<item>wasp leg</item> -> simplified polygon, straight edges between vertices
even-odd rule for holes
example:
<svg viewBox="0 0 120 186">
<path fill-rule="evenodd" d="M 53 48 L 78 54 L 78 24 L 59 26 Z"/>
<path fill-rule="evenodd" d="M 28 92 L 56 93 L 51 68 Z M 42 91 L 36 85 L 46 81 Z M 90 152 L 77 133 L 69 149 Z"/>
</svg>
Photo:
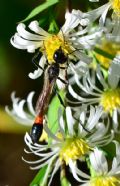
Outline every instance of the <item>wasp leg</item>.
<svg viewBox="0 0 120 186">
<path fill-rule="evenodd" d="M 58 79 L 63 83 L 66 85 L 68 85 L 68 82 L 67 82 L 61 78 L 60 77 L 56 78 Z"/>
<path fill-rule="evenodd" d="M 37 61 L 39 61 L 40 57 L 41 57 L 40 52 L 37 52 L 32 59 L 32 63 L 37 67 L 44 71 L 44 70 L 38 63 L 37 65 Z"/>
<path fill-rule="evenodd" d="M 46 64 L 49 66 L 50 65 L 48 61 L 49 60 L 46 60 Z"/>
<path fill-rule="evenodd" d="M 69 53 L 68 55 L 69 55 L 77 51 L 82 51 L 82 49 L 75 49 L 75 50 Z"/>
<path fill-rule="evenodd" d="M 58 67 L 61 69 L 65 69 L 66 70 L 68 68 L 64 67 Z"/>
</svg>

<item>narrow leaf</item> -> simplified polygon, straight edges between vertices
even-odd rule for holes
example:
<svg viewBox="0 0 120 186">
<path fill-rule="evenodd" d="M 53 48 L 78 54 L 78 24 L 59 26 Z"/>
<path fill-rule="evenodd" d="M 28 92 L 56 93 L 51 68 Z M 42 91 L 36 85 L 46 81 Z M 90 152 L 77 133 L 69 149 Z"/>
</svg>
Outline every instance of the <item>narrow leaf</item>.
<svg viewBox="0 0 120 186">
<path fill-rule="evenodd" d="M 49 106 L 48 115 L 47 113 L 48 119 L 48 124 L 50 129 L 53 134 L 55 134 L 57 130 L 59 125 L 58 120 L 58 111 L 60 107 L 62 108 L 60 101 L 57 95 L 52 99 L 52 100 Z M 61 97 L 64 102 L 64 100 L 65 92 L 61 91 L 60 93 L 59 91 L 59 94 Z M 48 138 L 48 144 L 51 144 L 52 140 L 52 138 Z"/>
<path fill-rule="evenodd" d="M 47 169 L 47 165 L 45 166 L 39 170 L 39 171 L 31 183 L 30 186 L 39 186 L 39 183 L 41 183 L 43 178 L 45 174 Z"/>
<path fill-rule="evenodd" d="M 47 113 L 48 117 L 49 127 L 52 132 L 55 133 L 58 128 L 58 110 L 61 105 L 60 101 L 57 95 L 55 96 L 54 97 L 51 102 L 49 106 L 48 115 Z M 64 100 L 65 92 L 61 91 L 60 93 L 59 91 L 59 94 L 61 97 L 64 102 Z"/>
<path fill-rule="evenodd" d="M 114 55 L 112 55 L 109 53 L 99 48 L 95 47 L 94 51 L 99 54 L 107 58 L 112 60 L 114 57 Z"/>
<path fill-rule="evenodd" d="M 20 22 L 24 22 L 27 21 L 40 13 L 51 6 L 52 6 L 60 1 L 58 0 L 51 0 L 47 1 L 45 3 L 41 4 L 31 11 L 29 15 L 23 20 Z"/>
</svg>

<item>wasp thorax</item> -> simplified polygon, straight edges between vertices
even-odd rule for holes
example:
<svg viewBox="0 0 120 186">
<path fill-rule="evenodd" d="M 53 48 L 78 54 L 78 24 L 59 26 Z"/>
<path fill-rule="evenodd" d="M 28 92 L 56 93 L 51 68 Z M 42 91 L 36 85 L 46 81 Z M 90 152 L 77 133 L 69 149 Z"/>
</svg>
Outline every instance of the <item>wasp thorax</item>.
<svg viewBox="0 0 120 186">
<path fill-rule="evenodd" d="M 56 62 L 55 64 L 52 64 L 48 69 L 48 73 L 49 79 L 50 81 L 56 79 L 57 79 L 57 78 L 59 74 L 59 66 Z"/>
</svg>

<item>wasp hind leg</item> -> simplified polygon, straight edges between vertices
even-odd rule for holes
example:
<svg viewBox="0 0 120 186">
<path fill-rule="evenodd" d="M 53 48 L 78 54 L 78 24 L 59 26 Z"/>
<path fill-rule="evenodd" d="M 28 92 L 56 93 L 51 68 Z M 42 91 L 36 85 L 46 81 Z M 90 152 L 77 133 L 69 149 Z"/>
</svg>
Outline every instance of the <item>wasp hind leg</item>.
<svg viewBox="0 0 120 186">
<path fill-rule="evenodd" d="M 65 109 L 65 105 L 59 93 L 57 91 L 56 93 L 61 104 Z"/>
<path fill-rule="evenodd" d="M 66 108 L 66 107 L 62 98 L 58 92 L 55 86 L 54 90 L 56 95 L 57 95 L 60 102 L 63 107 Z"/>
<path fill-rule="evenodd" d="M 63 83 L 66 85 L 68 85 L 68 82 L 59 77 L 56 79 L 58 79 Z"/>
<path fill-rule="evenodd" d="M 44 70 L 37 62 L 37 60 L 38 62 L 41 56 L 41 53 L 39 52 L 37 52 L 32 59 L 32 63 L 38 68 L 39 68 L 44 71 Z"/>
</svg>

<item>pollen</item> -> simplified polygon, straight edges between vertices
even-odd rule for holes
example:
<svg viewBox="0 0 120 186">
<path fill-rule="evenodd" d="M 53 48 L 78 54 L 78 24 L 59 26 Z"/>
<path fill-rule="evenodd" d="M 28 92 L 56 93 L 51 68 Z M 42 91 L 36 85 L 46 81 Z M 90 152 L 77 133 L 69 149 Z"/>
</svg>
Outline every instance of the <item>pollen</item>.
<svg viewBox="0 0 120 186">
<path fill-rule="evenodd" d="M 90 148 L 91 149 L 87 143 L 87 142 L 82 139 L 74 137 L 75 138 L 67 138 L 62 147 L 59 155 L 61 162 L 63 159 L 66 163 L 66 165 L 67 165 L 70 159 L 75 160 L 76 160 L 82 157 L 89 152 Z"/>
<path fill-rule="evenodd" d="M 70 48 L 67 42 L 63 40 L 65 39 L 57 35 L 52 35 L 48 37 L 47 37 L 45 41 L 44 42 L 44 47 L 43 45 L 45 53 L 47 57 L 47 59 L 50 65 L 51 64 L 55 62 L 53 58 L 54 52 L 61 47 L 61 48 L 64 52 L 66 55 L 70 53 Z"/>
<path fill-rule="evenodd" d="M 44 129 L 40 138 L 40 142 L 47 141 L 48 140 L 48 136 L 46 132 L 45 131 Z"/>
<path fill-rule="evenodd" d="M 112 54 L 114 56 L 118 54 L 120 54 L 120 46 L 116 44 L 114 44 L 111 42 L 109 42 L 105 40 L 104 39 L 99 47 L 98 45 L 98 47 L 109 54 Z M 108 69 L 111 64 L 112 60 L 100 54 L 96 54 L 98 53 L 95 54 L 97 59 L 98 59 L 100 64 L 105 68 Z"/>
<path fill-rule="evenodd" d="M 120 183 L 120 179 L 117 178 L 113 176 L 107 176 L 109 177 L 103 176 L 98 176 L 100 177 L 92 178 L 90 182 L 90 186 L 118 186 Z"/>
<path fill-rule="evenodd" d="M 111 115 L 113 111 L 116 107 L 117 108 L 120 107 L 120 88 L 116 88 L 118 89 L 108 90 L 106 91 L 102 94 L 100 103 L 103 107 L 106 112 L 110 112 Z"/>
<path fill-rule="evenodd" d="M 120 16 L 120 0 L 111 0 L 112 5 L 112 9 L 113 9 L 117 16 Z"/>
</svg>

